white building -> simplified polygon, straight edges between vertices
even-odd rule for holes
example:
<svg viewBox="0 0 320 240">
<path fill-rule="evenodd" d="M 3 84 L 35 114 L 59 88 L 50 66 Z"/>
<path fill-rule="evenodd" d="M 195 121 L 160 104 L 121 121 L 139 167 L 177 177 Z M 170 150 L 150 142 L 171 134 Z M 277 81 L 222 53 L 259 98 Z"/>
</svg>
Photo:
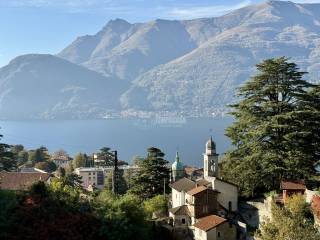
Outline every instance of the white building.
<svg viewBox="0 0 320 240">
<path fill-rule="evenodd" d="M 69 156 L 64 150 L 60 150 L 54 153 L 53 154 L 51 158 L 52 161 L 56 164 L 57 168 L 59 167 L 66 168 L 68 166 L 72 159 Z"/>
<path fill-rule="evenodd" d="M 102 189 L 104 186 L 104 180 L 105 176 L 104 172 L 102 168 L 76 168 L 74 172 L 78 175 L 82 177 L 82 184 L 85 189 L 92 188 L 90 187 L 95 187 L 99 189 Z"/>
</svg>

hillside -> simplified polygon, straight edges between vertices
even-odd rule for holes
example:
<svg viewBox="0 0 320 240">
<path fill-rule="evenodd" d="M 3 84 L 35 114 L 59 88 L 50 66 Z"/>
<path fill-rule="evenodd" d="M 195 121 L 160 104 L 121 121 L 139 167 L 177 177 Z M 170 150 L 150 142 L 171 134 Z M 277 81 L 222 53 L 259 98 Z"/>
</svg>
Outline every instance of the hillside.
<svg viewBox="0 0 320 240">
<path fill-rule="evenodd" d="M 8 65 L 0 69 L 0 113 L 1 119 L 37 119 L 66 118 L 70 119 L 77 118 L 99 118 L 109 109 L 113 109 L 119 107 L 119 97 L 125 87 L 121 82 L 114 79 L 104 77 L 97 73 L 51 55 L 30 54 L 18 57 L 10 62 Z"/>
<path fill-rule="evenodd" d="M 102 116 L 107 111 L 119 111 L 177 112 L 190 116 L 207 116 L 215 112 L 225 111 L 225 106 L 233 101 L 235 90 L 254 73 L 256 64 L 266 58 L 288 56 L 300 66 L 302 70 L 308 71 L 307 79 L 311 81 L 319 81 L 320 63 L 320 4 L 299 4 L 283 1 L 269 1 L 265 3 L 247 6 L 220 17 L 179 21 L 159 19 L 144 23 L 130 23 L 119 18 L 108 22 L 98 34 L 79 37 L 56 56 L 40 55 L 29 55 L 17 58 L 0 70 L 0 102 L 3 116 L 18 118 L 22 116 L 28 118 L 82 117 Z M 33 94 L 41 81 L 41 92 L 47 93 L 43 96 Z M 18 113 L 12 109 L 23 103 L 28 105 Z M 79 86 L 71 90 L 65 86 Z"/>
</svg>

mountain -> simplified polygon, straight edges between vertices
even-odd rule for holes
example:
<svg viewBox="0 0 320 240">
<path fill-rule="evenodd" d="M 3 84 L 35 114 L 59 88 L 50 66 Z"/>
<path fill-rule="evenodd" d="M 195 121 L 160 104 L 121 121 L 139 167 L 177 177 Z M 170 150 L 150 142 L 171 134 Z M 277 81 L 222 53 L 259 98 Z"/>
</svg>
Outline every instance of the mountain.
<svg viewBox="0 0 320 240">
<path fill-rule="evenodd" d="M 57 57 L 50 55 L 31 54 L 21 56 L 14 59 L 6 66 L 0 69 L 0 113 L 1 119 L 23 119 L 80 118 L 101 118 L 103 114 L 112 109 L 119 108 L 119 98 L 121 94 L 127 86 L 117 79 L 107 78 L 97 73 Z"/>
<path fill-rule="evenodd" d="M 66 59 L 108 76 L 115 76 L 130 84 L 129 88 L 121 97 L 122 108 L 127 109 L 153 111 L 177 111 L 185 113 L 208 114 L 222 108 L 234 100 L 235 89 L 254 73 L 256 64 L 266 58 L 285 56 L 291 57 L 291 60 L 297 62 L 302 69 L 310 72 L 307 78 L 311 81 L 316 81 L 318 77 L 320 64 L 318 60 L 320 55 L 320 4 L 298 4 L 282 1 L 269 1 L 264 3 L 252 5 L 242 8 L 220 17 L 180 21 L 158 20 L 145 23 L 131 24 L 123 20 L 118 19 L 111 21 L 96 35 L 79 38 L 57 55 Z"/>
<path fill-rule="evenodd" d="M 145 109 L 155 111 L 161 110 L 187 112 L 195 112 L 198 116 L 202 112 L 209 113 L 226 105 L 234 100 L 235 89 L 251 76 L 255 70 L 254 66 L 264 59 L 281 56 L 288 56 L 293 61 L 297 62 L 302 69 L 310 72 L 308 79 L 317 80 L 320 67 L 319 61 L 320 47 L 320 12 L 319 5 L 314 6 L 298 4 L 287 2 L 273 2 L 247 7 L 226 15 L 223 19 L 237 19 L 238 24 L 231 27 L 214 36 L 186 55 L 152 69 L 137 77 L 130 88 L 121 98 L 124 108 Z"/>
<path fill-rule="evenodd" d="M 159 19 L 144 23 L 130 23 L 121 19 L 110 20 L 97 34 L 81 36 L 55 56 L 49 55 L 25 55 L 12 60 L 8 65 L 0 69 L 0 117 L 5 118 L 96 118 L 111 112 L 128 114 L 171 112 L 193 116 L 206 116 L 225 110 L 225 106 L 233 101 L 235 90 L 255 72 L 255 65 L 264 59 L 282 56 L 288 56 L 304 70 L 310 73 L 306 76 L 309 81 L 319 81 L 320 63 L 320 4 L 299 4 L 283 1 L 269 1 L 264 3 L 251 5 L 219 17 L 179 21 Z"/>
</svg>

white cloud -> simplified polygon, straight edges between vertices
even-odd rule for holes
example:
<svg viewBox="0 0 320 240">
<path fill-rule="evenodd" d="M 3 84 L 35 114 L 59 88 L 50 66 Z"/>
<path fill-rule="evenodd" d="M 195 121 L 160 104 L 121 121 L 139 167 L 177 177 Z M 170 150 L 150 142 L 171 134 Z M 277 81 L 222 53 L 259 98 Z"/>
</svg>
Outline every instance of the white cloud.
<svg viewBox="0 0 320 240">
<path fill-rule="evenodd" d="M 320 3 L 320 0 L 293 0 L 293 2 L 298 3 Z"/>
<path fill-rule="evenodd" d="M 182 8 L 174 8 L 169 10 L 166 14 L 167 16 L 171 18 L 182 19 L 191 19 L 196 18 L 207 17 L 218 16 L 229 12 L 246 6 L 252 3 L 252 1 L 250 0 L 245 0 L 245 1 L 232 5 L 221 5 L 201 6 L 202 7 L 197 6 L 193 6 Z"/>
</svg>

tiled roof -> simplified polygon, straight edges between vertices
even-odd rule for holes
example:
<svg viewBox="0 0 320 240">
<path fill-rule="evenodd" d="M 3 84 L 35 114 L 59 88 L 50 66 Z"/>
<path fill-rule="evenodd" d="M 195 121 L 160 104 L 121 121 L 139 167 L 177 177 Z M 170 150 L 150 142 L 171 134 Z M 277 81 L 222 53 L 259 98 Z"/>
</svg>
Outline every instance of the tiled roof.
<svg viewBox="0 0 320 240">
<path fill-rule="evenodd" d="M 186 178 L 183 178 L 179 180 L 171 184 L 170 183 L 170 187 L 180 192 L 180 191 L 184 191 L 186 192 L 190 190 L 195 187 L 196 183 Z"/>
<path fill-rule="evenodd" d="M 199 168 L 187 166 L 186 165 L 184 169 L 186 174 L 190 176 L 191 175 L 195 173 L 198 174 L 203 174 L 203 168 Z"/>
<path fill-rule="evenodd" d="M 187 192 L 187 194 L 191 195 L 192 196 L 197 194 L 208 189 L 207 187 L 203 186 L 198 186 L 200 187 L 196 187 Z"/>
<path fill-rule="evenodd" d="M 211 184 L 211 182 L 210 182 L 205 179 L 200 179 L 196 181 L 196 185 L 199 186 L 207 186 Z"/>
<path fill-rule="evenodd" d="M 175 215 L 182 215 L 187 216 L 185 215 L 190 216 L 191 216 L 191 214 L 187 206 L 186 205 L 182 205 L 184 206 L 181 206 L 169 209 L 169 213 L 170 212 Z"/>
<path fill-rule="evenodd" d="M 316 217 L 320 219 L 320 196 L 318 195 L 314 195 L 312 199 L 312 205 L 311 203 L 312 210 Z"/>
<path fill-rule="evenodd" d="M 195 228 L 198 228 L 202 230 L 207 232 L 208 231 L 227 221 L 227 220 L 223 218 L 216 215 L 210 215 L 206 217 L 204 217 L 199 219 L 194 225 Z"/>
<path fill-rule="evenodd" d="M 0 172 L 0 189 L 13 190 L 25 190 L 33 184 L 39 181 L 46 181 L 50 178 L 50 174 L 46 173 L 33 172 L 31 173 L 11 172 Z"/>
<path fill-rule="evenodd" d="M 285 180 L 281 182 L 281 189 L 284 190 L 305 190 L 306 188 L 306 186 L 303 180 Z"/>
</svg>

